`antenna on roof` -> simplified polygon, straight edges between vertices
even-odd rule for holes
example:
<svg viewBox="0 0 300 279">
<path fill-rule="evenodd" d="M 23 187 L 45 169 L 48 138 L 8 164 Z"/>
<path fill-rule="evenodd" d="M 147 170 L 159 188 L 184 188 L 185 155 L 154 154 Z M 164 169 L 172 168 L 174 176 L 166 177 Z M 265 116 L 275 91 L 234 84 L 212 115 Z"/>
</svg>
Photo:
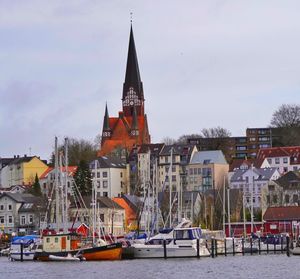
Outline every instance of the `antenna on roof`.
<svg viewBox="0 0 300 279">
<path fill-rule="evenodd" d="M 132 25 L 133 19 L 133 12 L 130 12 L 130 22 Z"/>
</svg>

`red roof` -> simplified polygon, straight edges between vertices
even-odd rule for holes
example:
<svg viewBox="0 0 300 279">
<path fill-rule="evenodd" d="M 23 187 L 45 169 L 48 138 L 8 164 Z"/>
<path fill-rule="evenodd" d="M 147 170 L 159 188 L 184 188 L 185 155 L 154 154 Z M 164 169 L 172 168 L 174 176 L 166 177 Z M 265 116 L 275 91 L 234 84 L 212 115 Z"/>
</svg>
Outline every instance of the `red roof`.
<svg viewBox="0 0 300 279">
<path fill-rule="evenodd" d="M 300 220 L 300 206 L 289 206 L 285 207 L 269 207 L 266 211 L 263 218 L 264 221 L 295 221 Z"/>
<path fill-rule="evenodd" d="M 292 146 L 290 147 L 280 147 L 266 148 L 260 149 L 258 153 L 257 158 L 262 159 L 266 158 L 283 157 L 290 157 L 295 159 L 291 160 L 291 164 L 300 164 L 300 146 Z"/>
<path fill-rule="evenodd" d="M 150 137 L 148 133 L 147 120 L 145 116 L 138 116 L 137 118 L 139 134 L 137 137 L 133 137 L 130 135 L 133 117 L 128 117 L 122 116 L 118 118 L 114 117 L 109 117 L 109 124 L 112 131 L 112 136 L 108 139 L 104 139 L 102 144 L 101 149 L 98 154 L 100 156 L 106 155 L 112 151 L 119 146 L 125 147 L 127 149 L 131 149 L 135 145 L 140 145 L 144 143 L 150 143 Z"/>
<path fill-rule="evenodd" d="M 52 167 L 48 167 L 48 169 L 46 169 L 46 171 L 41 175 L 39 179 L 43 179 L 47 177 L 49 173 L 53 171 L 55 169 Z M 75 173 L 77 169 L 77 166 L 69 166 L 68 168 L 68 172 L 69 176 L 73 176 Z M 65 172 L 66 171 L 66 167 L 62 167 L 62 172 Z"/>
<path fill-rule="evenodd" d="M 240 169 L 242 165 L 247 165 L 249 169 L 253 163 L 253 166 L 257 168 L 261 168 L 262 164 L 264 160 L 264 159 L 259 158 L 253 159 L 254 158 L 251 158 L 247 159 L 233 159 L 230 165 L 229 166 L 229 172 L 232 172 L 237 169 Z"/>
</svg>

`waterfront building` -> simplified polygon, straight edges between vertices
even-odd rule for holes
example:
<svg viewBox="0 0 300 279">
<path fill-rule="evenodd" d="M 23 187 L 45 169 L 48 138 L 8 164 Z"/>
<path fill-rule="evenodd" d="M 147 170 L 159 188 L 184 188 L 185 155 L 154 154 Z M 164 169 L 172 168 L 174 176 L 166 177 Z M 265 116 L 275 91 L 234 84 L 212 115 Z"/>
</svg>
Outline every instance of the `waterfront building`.
<svg viewBox="0 0 300 279">
<path fill-rule="evenodd" d="M 203 151 L 195 152 L 192 157 L 190 162 L 187 166 L 187 189 L 190 191 L 205 191 L 209 189 L 213 189 L 222 188 L 224 185 L 224 178 L 227 183 L 227 178 L 228 174 L 229 166 L 221 150 L 216 150 L 214 151 Z"/>
<path fill-rule="evenodd" d="M 141 80 L 135 44 L 132 27 L 131 25 L 130 33 L 125 80 L 123 85 L 122 106 L 122 111 L 120 111 L 118 117 L 109 117 L 107 105 L 106 104 L 102 133 L 101 148 L 98 154 L 100 156 L 107 155 L 112 153 L 120 155 L 124 157 L 129 153 L 133 146 L 150 143 L 150 136 L 148 128 L 147 117 L 145 113 L 144 103 L 145 101 L 144 97 L 143 84 Z"/>
<path fill-rule="evenodd" d="M 131 151 L 128 158 L 128 165 L 130 174 L 130 188 L 129 193 L 142 194 L 145 187 L 150 183 L 157 183 L 158 169 L 159 155 L 164 145 L 162 142 L 157 144 L 145 144 L 138 146 L 134 147 Z"/>
<path fill-rule="evenodd" d="M 291 146 L 287 147 L 279 147 L 267 148 L 259 150 L 257 157 L 260 160 L 266 159 L 271 167 L 277 168 L 281 175 L 282 174 L 286 173 L 289 171 L 295 171 L 300 169 L 300 146 Z"/>
<path fill-rule="evenodd" d="M 25 157 L 15 156 L 13 160 L 10 160 L 8 164 L 4 166 L 1 170 L 1 178 L 2 188 L 9 188 L 13 186 L 19 185 L 30 186 L 34 183 L 35 177 L 36 175 L 40 176 L 41 174 L 45 172 L 48 167 L 45 161 L 41 160 L 38 156 L 31 156 L 23 155 Z"/>
<path fill-rule="evenodd" d="M 41 186 L 41 192 L 45 195 L 49 197 L 51 197 L 51 192 L 52 192 L 55 181 L 55 169 L 52 167 L 48 167 L 48 168 L 39 178 L 40 188 Z M 66 171 L 66 167 L 63 167 L 59 169 L 59 173 L 58 177 L 60 181 L 61 180 L 64 185 L 65 181 L 65 176 L 68 175 L 68 184 L 67 189 L 68 187 L 68 193 L 70 194 L 73 192 L 75 185 L 74 179 L 73 178 L 76 172 L 77 168 L 77 166 L 70 166 L 69 165 L 67 173 Z"/>
<path fill-rule="evenodd" d="M 300 171 L 290 171 L 285 174 L 276 180 L 269 183 L 269 184 L 262 188 L 262 212 L 264 213 L 268 207 L 285 206 L 299 206 L 300 202 Z"/>
<path fill-rule="evenodd" d="M 261 192 L 262 188 L 267 185 L 270 181 L 278 179 L 281 176 L 276 168 L 258 168 L 253 167 L 243 170 L 244 169 L 239 169 L 234 172 L 229 182 L 230 189 L 239 189 L 243 191 L 247 205 L 248 207 L 253 202 L 253 207 L 257 209 L 261 209 L 261 198 L 262 200 Z M 252 195 L 253 201 L 250 200 Z"/>
<path fill-rule="evenodd" d="M 25 193 L 13 193 L 5 192 L 0 195 L 0 229 L 5 233 L 30 234 L 39 229 L 40 222 L 44 217 L 43 211 L 44 206 L 41 198 Z"/>
<path fill-rule="evenodd" d="M 159 191 L 169 191 L 171 184 L 172 186 L 172 191 L 186 190 L 187 182 L 187 173 L 186 169 L 190 161 L 197 149 L 195 145 L 185 144 L 176 144 L 172 145 L 165 145 L 162 149 L 159 155 L 159 161 L 158 165 L 159 173 L 159 178 L 160 186 Z"/>
<path fill-rule="evenodd" d="M 105 234 L 111 234 L 115 236 L 124 236 L 125 209 L 111 199 L 107 197 L 97 197 L 96 203 L 97 207 L 96 227 L 100 228 L 99 227 L 99 223 Z M 91 228 L 92 226 L 92 195 L 83 196 L 85 207 L 78 208 L 74 201 L 70 206 L 70 215 L 73 222 L 83 223 L 87 224 Z"/>
<path fill-rule="evenodd" d="M 123 194 L 127 193 L 128 183 L 129 185 L 128 177 L 128 173 L 126 165 L 121 159 L 103 156 L 99 156 L 96 160 L 93 160 L 89 165 L 92 177 L 93 185 L 94 186 L 98 196 L 107 197 L 112 198 L 120 196 Z"/>
</svg>

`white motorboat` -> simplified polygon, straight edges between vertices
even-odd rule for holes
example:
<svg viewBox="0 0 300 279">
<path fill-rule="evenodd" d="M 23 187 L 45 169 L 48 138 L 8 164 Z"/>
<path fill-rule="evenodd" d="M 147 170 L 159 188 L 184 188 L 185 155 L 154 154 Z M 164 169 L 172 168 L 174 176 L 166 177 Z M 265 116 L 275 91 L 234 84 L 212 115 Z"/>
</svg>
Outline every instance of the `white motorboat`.
<svg viewBox="0 0 300 279">
<path fill-rule="evenodd" d="M 73 254 L 68 253 L 67 256 L 63 256 L 49 255 L 49 261 L 83 261 L 86 259 L 81 256 L 71 255 Z"/>
<path fill-rule="evenodd" d="M 176 228 L 171 232 L 163 239 L 159 239 L 160 236 L 153 237 L 148 243 L 143 244 L 137 243 L 133 244 L 134 250 L 134 258 L 162 258 L 166 256 L 167 258 L 172 257 L 197 257 L 197 239 L 199 239 L 199 252 L 200 256 L 209 256 L 210 254 L 206 246 L 205 240 L 201 238 L 201 229 L 197 227 L 193 228 Z M 172 239 L 169 238 L 172 232 L 173 236 Z M 164 241 L 167 244 L 164 248 Z M 160 243 L 158 244 L 150 244 L 152 243 Z"/>
<path fill-rule="evenodd" d="M 20 260 L 26 261 L 30 261 L 34 260 L 35 255 L 35 251 L 36 245 L 39 241 L 39 236 L 32 235 L 32 236 L 15 237 L 12 241 L 11 244 L 9 256 L 10 260 L 15 261 L 22 261 Z M 23 249 L 20 249 L 22 245 Z"/>
</svg>

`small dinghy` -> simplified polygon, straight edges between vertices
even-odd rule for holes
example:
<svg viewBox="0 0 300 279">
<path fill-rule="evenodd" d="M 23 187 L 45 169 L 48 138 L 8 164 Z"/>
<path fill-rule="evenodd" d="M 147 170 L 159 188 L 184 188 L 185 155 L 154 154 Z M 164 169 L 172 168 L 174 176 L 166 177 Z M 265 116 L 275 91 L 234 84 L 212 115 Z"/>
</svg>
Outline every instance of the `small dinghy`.
<svg viewBox="0 0 300 279">
<path fill-rule="evenodd" d="M 67 256 L 63 256 L 49 255 L 49 260 L 52 261 L 84 261 L 85 259 L 84 257 L 80 256 L 76 256 L 76 255 L 74 256 L 69 253 L 68 254 Z"/>
</svg>

